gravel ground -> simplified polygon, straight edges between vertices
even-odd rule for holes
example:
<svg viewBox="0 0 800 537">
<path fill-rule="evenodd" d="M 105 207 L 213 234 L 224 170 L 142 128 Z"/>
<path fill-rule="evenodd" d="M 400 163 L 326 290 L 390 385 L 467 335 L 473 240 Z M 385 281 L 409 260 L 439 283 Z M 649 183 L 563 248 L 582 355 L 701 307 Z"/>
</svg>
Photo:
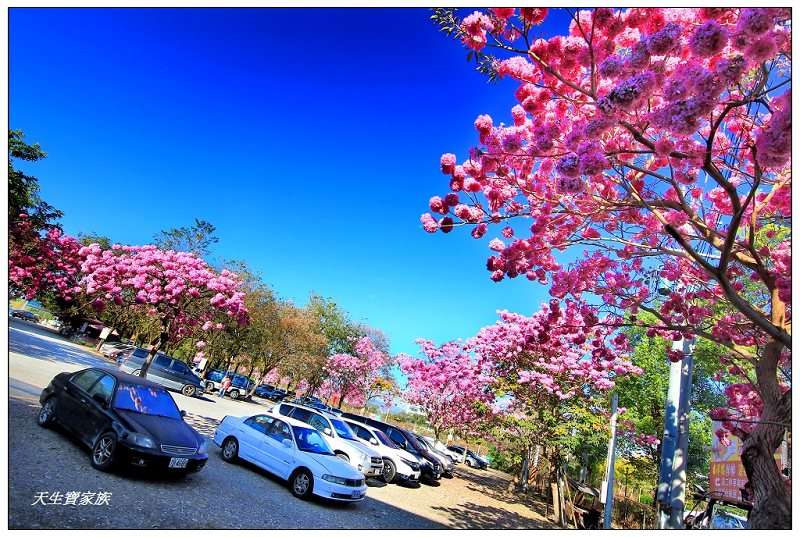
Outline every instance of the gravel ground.
<svg viewBox="0 0 800 537">
<path fill-rule="evenodd" d="M 137 475 L 127 470 L 104 474 L 91 468 L 88 451 L 61 431 L 42 429 L 35 422 L 40 391 L 57 372 L 75 370 L 104 362 L 85 350 L 36 327 L 15 321 L 10 328 L 9 464 L 9 528 L 269 528 L 535 528 L 554 527 L 540 514 L 543 508 L 506 492 L 509 477 L 493 470 L 477 471 L 459 465 L 455 479 L 443 479 L 438 487 L 423 485 L 415 489 L 378 483 L 370 487 L 367 498 L 358 504 L 341 504 L 318 499 L 304 502 L 293 497 L 285 483 L 248 463 L 232 465 L 222 461 L 217 446 L 212 447 L 207 466 L 198 473 L 179 479 Z M 203 434 L 211 435 L 220 418 L 227 414 L 246 415 L 264 411 L 266 404 L 204 398 L 187 398 L 174 393 L 177 404 L 188 412 L 187 420 Z M 110 505 L 33 505 L 39 492 L 66 494 L 71 491 L 111 492 Z"/>
</svg>

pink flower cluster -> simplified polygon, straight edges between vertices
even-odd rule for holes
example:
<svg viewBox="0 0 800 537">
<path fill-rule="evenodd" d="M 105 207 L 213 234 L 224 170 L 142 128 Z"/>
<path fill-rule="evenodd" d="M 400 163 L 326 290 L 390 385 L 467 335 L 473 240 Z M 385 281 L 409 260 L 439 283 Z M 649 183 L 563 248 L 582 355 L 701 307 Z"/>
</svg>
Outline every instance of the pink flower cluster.
<svg viewBox="0 0 800 537">
<path fill-rule="evenodd" d="M 480 405 L 491 403 L 494 398 L 490 390 L 486 389 L 491 383 L 491 378 L 485 374 L 483 364 L 473 359 L 459 343 L 451 342 L 438 347 L 428 340 L 418 340 L 424 359 L 402 356 L 397 360 L 401 370 L 407 379 L 407 385 L 402 394 L 404 400 L 413 405 L 418 405 L 426 415 L 430 424 L 439 431 L 471 425 L 481 418 Z"/>
<path fill-rule="evenodd" d="M 9 231 L 10 240 L 9 251 L 9 286 L 21 293 L 29 300 L 48 290 L 52 290 L 69 302 L 76 292 L 76 284 L 81 260 L 80 251 L 81 245 L 75 238 L 65 235 L 58 228 L 51 228 L 42 234 L 37 231 L 26 214 L 21 214 Z"/>
</svg>

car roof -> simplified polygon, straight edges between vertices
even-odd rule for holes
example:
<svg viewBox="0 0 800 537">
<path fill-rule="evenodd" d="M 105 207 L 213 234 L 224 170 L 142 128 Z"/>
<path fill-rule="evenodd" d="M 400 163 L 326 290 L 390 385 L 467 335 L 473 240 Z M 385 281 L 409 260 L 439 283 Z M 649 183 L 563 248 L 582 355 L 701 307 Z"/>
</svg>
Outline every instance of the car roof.
<svg viewBox="0 0 800 537">
<path fill-rule="evenodd" d="M 341 419 L 343 416 L 338 416 L 332 413 L 325 410 L 320 409 L 294 401 L 287 401 L 279 403 L 282 405 L 290 405 L 305 409 L 322 415 L 327 418 L 337 418 Z"/>
<path fill-rule="evenodd" d="M 278 416 L 272 416 L 273 418 L 284 422 L 294 427 L 298 427 L 315 430 L 313 427 L 306 423 L 296 419 L 286 416 L 280 415 Z"/>
<path fill-rule="evenodd" d="M 102 371 L 115 377 L 118 381 L 133 384 L 164 389 L 162 385 L 137 375 L 134 375 L 123 372 L 110 365 L 107 367 L 93 367 L 82 370 L 85 371 L 91 369 Z"/>
</svg>

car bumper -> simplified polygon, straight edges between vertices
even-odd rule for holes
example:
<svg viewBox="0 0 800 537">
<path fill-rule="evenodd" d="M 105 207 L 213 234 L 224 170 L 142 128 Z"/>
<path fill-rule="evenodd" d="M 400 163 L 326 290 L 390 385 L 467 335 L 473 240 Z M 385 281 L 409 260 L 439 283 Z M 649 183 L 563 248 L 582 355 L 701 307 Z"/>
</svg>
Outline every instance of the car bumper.
<svg viewBox="0 0 800 537">
<path fill-rule="evenodd" d="M 314 488 L 313 493 L 318 496 L 338 501 L 353 502 L 361 501 L 366 497 L 367 489 L 366 484 L 359 487 L 350 487 L 325 481 L 320 478 L 315 478 L 314 483 Z"/>
<path fill-rule="evenodd" d="M 406 482 L 415 483 L 419 481 L 420 477 L 420 471 L 413 471 L 409 473 L 397 473 L 397 479 L 401 481 Z"/>
<path fill-rule="evenodd" d="M 119 444 L 119 461 L 123 464 L 141 468 L 145 468 L 178 473 L 182 472 L 189 473 L 200 471 L 205 465 L 208 459 L 208 454 L 197 454 L 190 456 L 187 455 L 180 457 L 162 454 L 157 454 L 151 451 L 139 449 L 135 447 L 123 444 Z M 169 464 L 172 458 L 183 458 L 188 459 L 185 468 L 170 468 Z"/>
</svg>

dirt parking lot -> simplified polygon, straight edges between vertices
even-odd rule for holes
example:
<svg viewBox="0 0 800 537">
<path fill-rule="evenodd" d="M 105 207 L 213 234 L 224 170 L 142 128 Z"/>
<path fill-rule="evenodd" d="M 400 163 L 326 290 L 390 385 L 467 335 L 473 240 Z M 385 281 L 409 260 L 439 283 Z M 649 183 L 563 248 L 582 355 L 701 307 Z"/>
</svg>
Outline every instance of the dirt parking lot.
<svg viewBox="0 0 800 537">
<path fill-rule="evenodd" d="M 224 463 L 216 446 L 211 449 L 207 466 L 200 472 L 180 480 L 132 475 L 126 472 L 102 473 L 91 468 L 87 451 L 61 432 L 39 428 L 35 422 L 40 391 L 55 374 L 103 363 L 99 358 L 30 324 L 14 322 L 10 329 L 9 466 L 9 524 L 10 528 L 398 528 L 446 528 L 527 529 L 555 527 L 542 514 L 545 507 L 506 491 L 510 477 L 494 470 L 479 471 L 458 465 L 455 478 L 441 480 L 439 486 L 420 485 L 417 489 L 379 483 L 370 487 L 364 502 L 343 505 L 319 500 L 304 502 L 293 497 L 285 483 L 250 465 Z M 210 436 L 223 415 L 245 415 L 263 412 L 266 405 L 213 398 L 191 399 L 175 394 L 176 403 L 188 412 L 187 420 L 202 433 Z M 111 492 L 109 505 L 33 505 L 40 492 L 72 492 Z"/>
</svg>

